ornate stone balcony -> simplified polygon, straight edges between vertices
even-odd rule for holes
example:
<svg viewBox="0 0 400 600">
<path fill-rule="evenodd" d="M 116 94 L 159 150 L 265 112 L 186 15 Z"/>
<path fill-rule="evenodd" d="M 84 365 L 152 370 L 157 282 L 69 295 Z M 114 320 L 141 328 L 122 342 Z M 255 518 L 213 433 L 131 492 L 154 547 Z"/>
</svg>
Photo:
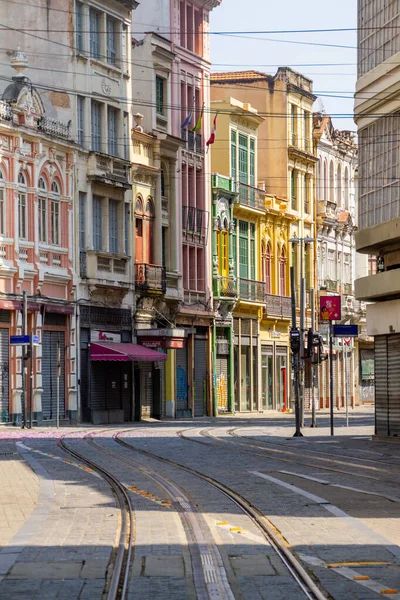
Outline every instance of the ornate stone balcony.
<svg viewBox="0 0 400 600">
<path fill-rule="evenodd" d="M 166 270 L 164 266 L 142 263 L 135 263 L 135 289 L 143 293 L 151 295 L 154 294 L 165 294 L 166 290 Z"/>
<path fill-rule="evenodd" d="M 6 102 L 0 100 L 0 119 L 5 120 L 11 121 L 12 119 L 12 110 L 10 105 Z"/>
<path fill-rule="evenodd" d="M 132 187 L 130 181 L 130 162 L 123 159 L 96 152 L 90 152 L 88 164 L 88 178 L 102 183 L 126 189 L 130 189 Z"/>
<path fill-rule="evenodd" d="M 129 264 L 130 258 L 123 254 L 116 254 L 93 250 L 89 250 L 86 252 L 80 252 L 80 274 L 82 278 L 97 280 L 103 280 L 112 287 L 119 286 L 125 287 L 130 284 L 130 275 Z"/>
</svg>

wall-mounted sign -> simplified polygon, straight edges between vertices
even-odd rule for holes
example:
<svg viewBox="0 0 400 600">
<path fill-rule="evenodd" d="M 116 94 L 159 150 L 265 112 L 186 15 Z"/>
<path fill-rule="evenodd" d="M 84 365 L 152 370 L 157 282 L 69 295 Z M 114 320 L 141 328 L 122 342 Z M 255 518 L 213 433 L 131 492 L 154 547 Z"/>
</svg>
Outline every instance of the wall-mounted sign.
<svg viewBox="0 0 400 600">
<path fill-rule="evenodd" d="M 320 296 L 320 320 L 325 321 L 332 321 L 341 319 L 341 296 Z"/>
<path fill-rule="evenodd" d="M 91 342 L 112 342 L 121 343 L 121 336 L 119 333 L 103 331 L 104 330 L 91 330 L 90 334 L 90 338 Z"/>
</svg>

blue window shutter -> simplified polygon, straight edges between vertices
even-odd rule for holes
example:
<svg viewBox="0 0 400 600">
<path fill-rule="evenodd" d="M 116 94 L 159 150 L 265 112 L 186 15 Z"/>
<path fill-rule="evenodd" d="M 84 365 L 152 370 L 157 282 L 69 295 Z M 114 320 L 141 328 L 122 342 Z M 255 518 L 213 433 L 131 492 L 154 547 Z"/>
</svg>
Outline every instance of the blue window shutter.
<svg viewBox="0 0 400 600">
<path fill-rule="evenodd" d="M 114 253 L 118 253 L 118 201 L 114 200 L 109 200 L 109 251 Z"/>
</svg>

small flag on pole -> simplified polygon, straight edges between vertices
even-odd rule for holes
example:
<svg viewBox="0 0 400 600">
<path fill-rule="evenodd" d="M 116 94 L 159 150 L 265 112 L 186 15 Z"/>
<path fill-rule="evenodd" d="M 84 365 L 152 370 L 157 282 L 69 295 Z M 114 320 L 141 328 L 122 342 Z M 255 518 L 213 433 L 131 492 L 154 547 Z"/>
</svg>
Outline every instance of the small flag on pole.
<svg viewBox="0 0 400 600">
<path fill-rule="evenodd" d="M 186 129 L 192 124 L 193 118 L 193 111 L 191 108 L 186 118 L 182 124 L 181 123 L 181 127 L 182 129 Z"/>
<path fill-rule="evenodd" d="M 192 129 L 191 130 L 192 132 L 196 132 L 200 130 L 201 128 L 203 115 L 204 113 L 204 104 L 203 104 L 201 112 L 197 120 L 195 127 Z"/>
<path fill-rule="evenodd" d="M 212 144 L 215 142 L 216 133 L 217 117 L 217 113 L 214 118 L 210 136 L 207 142 L 206 143 L 207 148 Z"/>
</svg>

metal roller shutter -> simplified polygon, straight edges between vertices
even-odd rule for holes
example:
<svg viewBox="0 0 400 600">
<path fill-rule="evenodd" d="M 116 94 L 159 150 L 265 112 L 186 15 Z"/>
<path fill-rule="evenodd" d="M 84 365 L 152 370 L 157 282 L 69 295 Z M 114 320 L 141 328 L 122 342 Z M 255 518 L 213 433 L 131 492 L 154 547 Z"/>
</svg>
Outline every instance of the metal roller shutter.
<svg viewBox="0 0 400 600">
<path fill-rule="evenodd" d="M 153 386 L 152 371 L 153 367 L 152 363 L 140 363 L 141 381 L 141 397 L 142 417 L 151 417 L 153 413 Z"/>
<path fill-rule="evenodd" d="M 220 412 L 228 412 L 228 361 L 229 357 L 226 355 L 218 355 L 216 361 L 216 387 L 218 410 Z"/>
<path fill-rule="evenodd" d="M 105 384 L 108 371 L 106 363 L 102 362 L 92 361 L 91 364 L 90 393 L 90 406 L 91 410 L 106 410 L 106 386 Z"/>
<path fill-rule="evenodd" d="M 188 369 L 187 348 L 176 349 L 176 373 L 177 407 L 177 413 L 179 417 L 178 411 L 183 411 L 188 410 L 188 393 L 189 389 L 188 382 Z"/>
<path fill-rule="evenodd" d="M 59 386 L 59 412 L 60 418 L 65 418 L 65 336 L 64 332 L 56 331 L 43 331 L 42 346 L 42 383 L 43 387 L 42 404 L 42 415 L 43 419 L 47 420 L 56 418 L 57 406 L 57 373 L 58 345 L 59 343 L 60 350 L 61 372 Z"/>
<path fill-rule="evenodd" d="M 207 340 L 203 339 L 195 338 L 194 345 L 194 416 L 199 417 L 204 416 L 206 412 L 207 384 Z"/>
<path fill-rule="evenodd" d="M 385 335 L 375 337 L 375 405 L 376 427 L 376 433 L 379 435 L 388 435 L 389 426 L 388 419 L 388 402 L 387 385 L 388 377 L 387 342 L 387 336 Z"/>
<path fill-rule="evenodd" d="M 388 354 L 388 377 L 387 381 L 388 399 L 388 407 L 389 435 L 391 436 L 400 435 L 400 334 L 393 335 L 389 335 L 387 348 Z"/>
<path fill-rule="evenodd" d="M 9 422 L 9 329 L 0 329 L 0 422 Z"/>
</svg>

